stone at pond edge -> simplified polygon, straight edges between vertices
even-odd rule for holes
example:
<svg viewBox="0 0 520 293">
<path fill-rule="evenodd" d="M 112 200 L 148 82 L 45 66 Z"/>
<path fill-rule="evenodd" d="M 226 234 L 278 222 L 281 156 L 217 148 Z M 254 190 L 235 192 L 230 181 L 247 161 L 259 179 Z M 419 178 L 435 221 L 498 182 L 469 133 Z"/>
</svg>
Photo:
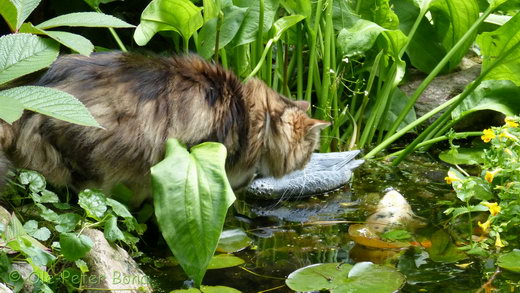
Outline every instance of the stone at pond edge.
<svg viewBox="0 0 520 293">
<path fill-rule="evenodd" d="M 88 276 L 85 278 L 83 286 L 91 289 L 86 292 L 100 292 L 94 288 L 103 289 L 104 292 L 120 292 L 123 290 L 126 292 L 152 292 L 153 290 L 150 284 L 150 279 L 142 271 L 125 250 L 116 245 L 111 245 L 105 238 L 102 231 L 91 229 L 84 229 L 83 234 L 91 238 L 94 242 L 94 246 L 89 252 L 85 258 L 89 268 Z"/>
</svg>

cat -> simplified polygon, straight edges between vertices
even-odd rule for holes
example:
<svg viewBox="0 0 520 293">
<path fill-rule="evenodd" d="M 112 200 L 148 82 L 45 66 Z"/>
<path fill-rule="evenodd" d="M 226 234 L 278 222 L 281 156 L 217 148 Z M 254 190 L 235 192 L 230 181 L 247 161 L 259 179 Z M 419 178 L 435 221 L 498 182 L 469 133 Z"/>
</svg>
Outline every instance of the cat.
<svg viewBox="0 0 520 293">
<path fill-rule="evenodd" d="M 93 187 L 108 191 L 117 183 L 123 183 L 136 193 L 130 205 L 138 206 L 150 193 L 150 168 L 164 157 L 164 142 L 169 138 L 176 138 L 189 147 L 208 141 L 220 142 L 227 148 L 226 173 L 233 189 L 238 190 L 248 185 L 255 175 L 280 177 L 294 170 L 303 168 L 319 144 L 320 130 L 331 123 L 310 118 L 306 113 L 310 103 L 303 101 L 293 101 L 277 93 L 260 80 L 254 78 L 243 84 L 236 75 L 218 65 L 214 65 L 195 55 L 167 57 L 147 57 L 131 53 L 109 52 L 93 54 L 89 57 L 81 55 L 64 55 L 58 58 L 35 84 L 62 90 L 75 96 L 85 105 L 103 128 L 86 127 L 69 123 L 28 111 L 12 125 L 0 121 L 0 172 L 6 172 L 7 160 L 2 158 L 1 149 L 15 167 L 35 170 L 43 174 L 50 183 L 59 186 L 69 186 L 76 190 Z"/>
</svg>

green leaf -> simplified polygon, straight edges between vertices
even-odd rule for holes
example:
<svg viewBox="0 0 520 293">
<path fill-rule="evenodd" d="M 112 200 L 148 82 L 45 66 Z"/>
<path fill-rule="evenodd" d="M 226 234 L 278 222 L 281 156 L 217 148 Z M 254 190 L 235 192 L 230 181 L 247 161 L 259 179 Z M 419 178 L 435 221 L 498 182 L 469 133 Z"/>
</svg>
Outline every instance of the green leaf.
<svg viewBox="0 0 520 293">
<path fill-rule="evenodd" d="M 12 31 L 18 30 L 22 24 L 32 12 L 39 4 L 42 0 L 0 0 L 0 13 L 4 18 L 8 24 Z"/>
<path fill-rule="evenodd" d="M 511 271 L 518 273 L 520 273 L 520 250 L 516 250 L 503 254 L 500 255 L 497 260 L 497 264 L 498 266 Z"/>
<path fill-rule="evenodd" d="M 103 218 L 104 215 L 107 210 L 107 199 L 103 193 L 99 191 L 87 189 L 80 192 L 79 195 L 78 204 L 86 211 L 88 216 L 93 218 L 99 221 Z"/>
<path fill-rule="evenodd" d="M 337 38 L 337 45 L 344 56 L 350 57 L 358 55 L 362 55 L 367 51 L 372 48 L 377 38 L 385 29 L 373 22 L 359 18 L 351 27 L 341 29 Z"/>
<path fill-rule="evenodd" d="M 35 27 L 29 23 L 24 23 L 20 29 L 20 32 L 30 33 L 49 36 L 50 37 L 58 42 L 75 51 L 86 56 L 88 56 L 93 52 L 94 48 L 93 44 L 89 40 L 82 36 L 75 34 L 67 32 L 59 31 L 47 31 Z"/>
<path fill-rule="evenodd" d="M 22 236 L 18 238 L 17 237 L 16 241 L 19 246 L 20 251 L 30 258 L 33 263 L 37 266 L 45 266 L 56 259 L 56 257 L 44 250 L 40 247 L 35 246 L 34 242 L 27 236 Z M 8 245 L 12 245 L 11 241 Z"/>
<path fill-rule="evenodd" d="M 227 179 L 225 168 L 226 150 L 222 144 L 209 142 L 198 145 L 192 148 L 190 154 L 176 139 L 168 139 L 166 146 L 166 158 L 151 168 L 155 211 L 160 230 L 173 253 L 189 277 L 194 279 L 196 286 L 200 285 L 202 278 L 218 244 L 218 240 L 222 230 L 227 210 L 236 198 Z"/>
<path fill-rule="evenodd" d="M 241 265 L 242 264 L 246 262 L 243 259 L 238 257 L 231 254 L 220 254 L 212 257 L 211 260 L 208 265 L 207 269 L 217 269 L 228 268 Z"/>
<path fill-rule="evenodd" d="M 412 236 L 408 231 L 404 230 L 391 230 L 382 234 L 381 237 L 386 240 L 393 241 L 395 241 L 408 240 L 412 238 Z"/>
<path fill-rule="evenodd" d="M 431 240 L 433 245 L 428 250 L 430 257 L 433 261 L 438 262 L 450 263 L 455 262 L 467 258 L 465 254 L 454 245 L 451 238 L 447 233 L 442 230 L 437 230 L 432 236 Z"/>
<path fill-rule="evenodd" d="M 201 286 L 200 291 L 203 293 L 239 293 L 242 292 L 238 290 L 230 287 L 224 286 Z"/>
<path fill-rule="evenodd" d="M 94 244 L 88 236 L 84 235 L 79 235 L 79 236 L 74 233 L 61 233 L 59 242 L 61 247 L 61 252 L 65 258 L 70 261 L 75 261 L 83 257 L 90 251 Z"/>
<path fill-rule="evenodd" d="M 401 21 L 400 28 L 406 33 L 408 33 L 419 14 L 420 10 L 429 9 L 430 19 L 424 17 L 421 21 L 417 30 L 407 49 L 407 53 L 411 61 L 413 66 L 424 72 L 430 72 L 456 43 L 460 40 L 478 18 L 480 10 L 477 1 L 473 0 L 464 1 L 454 0 L 440 0 L 436 1 L 423 1 L 417 4 L 421 9 L 414 7 L 409 1 L 394 1 L 396 4 L 396 11 Z M 450 60 L 444 70 L 450 71 L 457 67 L 466 52 L 473 42 L 476 36 L 476 31 L 455 54 Z"/>
<path fill-rule="evenodd" d="M 234 47 L 250 43 L 256 40 L 257 38 L 260 22 L 260 1 L 240 0 L 235 0 L 234 4 L 240 7 L 243 7 L 248 9 L 244 20 L 234 39 L 230 43 L 229 47 L 233 48 Z M 279 0 L 264 0 L 263 32 L 267 34 L 273 25 L 274 19 L 279 6 Z"/>
<path fill-rule="evenodd" d="M 11 34 L 0 37 L 0 84 L 7 82 L 22 76 L 42 69 L 50 65 L 57 57 L 59 52 L 57 43 L 51 40 L 43 39 L 33 35 L 20 33 L 18 34 Z"/>
<path fill-rule="evenodd" d="M 44 227 L 38 229 L 38 222 L 34 220 L 28 220 L 23 226 L 26 232 L 31 236 L 41 241 L 45 241 L 48 240 L 51 234 L 50 230 L 48 228 Z"/>
<path fill-rule="evenodd" d="M 34 192 L 37 193 L 43 191 L 46 187 L 46 183 L 45 179 L 42 175 L 37 172 L 28 170 L 23 170 L 19 175 L 18 179 L 20 183 L 24 185 L 28 185 L 29 189 Z"/>
<path fill-rule="evenodd" d="M 476 165 L 486 162 L 483 156 L 484 152 L 484 148 L 472 147 L 474 148 L 459 148 L 454 152 L 450 150 L 443 151 L 439 154 L 439 158 L 443 161 L 447 163 L 455 165 L 458 164 L 472 165 Z"/>
<path fill-rule="evenodd" d="M 42 217 L 44 219 L 53 223 L 59 223 L 59 219 L 60 215 L 57 214 L 57 213 L 41 204 L 37 203 L 35 205 L 41 210 L 40 217 Z"/>
<path fill-rule="evenodd" d="M 132 28 L 136 26 L 127 23 L 116 17 L 96 12 L 75 12 L 77 13 L 64 14 L 48 20 L 35 26 L 36 28 L 43 29 L 47 29 L 55 27 L 63 26 L 76 27 L 102 27 L 125 28 Z"/>
<path fill-rule="evenodd" d="M 0 118 L 10 124 L 17 120 L 22 116 L 24 108 L 22 104 L 15 99 L 11 97 L 4 96 L 0 96 Z"/>
<path fill-rule="evenodd" d="M 89 271 L 89 270 L 88 266 L 85 261 L 84 261 L 80 259 L 79 259 L 75 261 L 75 265 L 79 268 L 82 273 L 90 272 Z"/>
<path fill-rule="evenodd" d="M 516 14 L 515 16 L 500 28 L 492 32 L 483 33 L 477 37 L 477 43 L 481 50 L 483 56 L 482 71 L 485 71 L 494 61 L 499 56 L 504 55 L 507 51 L 515 46 L 517 46 L 520 41 L 520 14 Z M 520 87 L 520 49 L 514 50 L 486 75 L 485 79 L 496 80 L 510 80 Z"/>
<path fill-rule="evenodd" d="M 390 0 L 375 0 L 369 1 L 357 0 L 361 2 L 359 5 L 359 12 L 362 18 L 370 21 L 375 23 L 384 28 L 392 30 L 397 29 L 399 24 L 399 18 L 391 8 Z"/>
<path fill-rule="evenodd" d="M 17 99 L 27 109 L 65 121 L 81 125 L 97 127 L 101 128 L 83 104 L 73 96 L 65 92 L 52 88 L 37 86 L 21 86 L 2 91 L 0 91 L 0 96 L 6 96 Z"/>
<path fill-rule="evenodd" d="M 116 215 L 121 217 L 124 218 L 133 218 L 132 214 L 129 211 L 126 206 L 115 200 L 111 198 L 106 198 L 106 203 L 112 208 Z"/>
<path fill-rule="evenodd" d="M 293 26 L 305 18 L 303 15 L 292 15 L 288 16 L 285 16 L 276 20 L 274 24 L 274 37 L 272 38 L 274 41 L 278 41 L 286 30 Z"/>
<path fill-rule="evenodd" d="M 217 250 L 221 252 L 225 252 L 229 253 L 236 252 L 249 247 L 252 241 L 247 235 L 242 228 L 237 228 L 235 229 L 225 230 L 221 233 L 218 245 Z"/>
<path fill-rule="evenodd" d="M 236 35 L 246 15 L 247 9 L 235 6 L 226 8 L 224 12 L 224 18 L 221 25 L 219 35 L 219 48 L 225 47 Z M 199 33 L 199 38 L 200 44 L 198 52 L 203 58 L 209 59 L 214 53 L 216 40 L 217 18 L 213 18 L 203 26 Z"/>
<path fill-rule="evenodd" d="M 41 191 L 42 196 L 40 198 L 40 202 L 43 203 L 59 203 L 59 198 L 54 192 L 46 190 L 42 190 L 44 191 Z"/>
<path fill-rule="evenodd" d="M 201 9 L 188 0 L 153 0 L 144 10 L 141 16 L 141 21 L 134 33 L 134 39 L 138 45 L 142 46 L 146 45 L 151 38 L 159 31 L 174 31 L 180 34 L 187 41 L 204 23 L 201 13 Z"/>
<path fill-rule="evenodd" d="M 117 223 L 117 217 L 110 215 L 106 220 L 104 228 L 104 235 L 106 239 L 110 242 L 114 242 L 117 240 L 122 240 L 126 239 L 122 231 L 118 228 Z"/>
<path fill-rule="evenodd" d="M 518 99 L 520 96 L 520 88 L 512 82 L 508 80 L 488 80 L 483 82 L 456 108 L 452 111 L 452 118 L 456 120 L 460 119 L 474 112 L 482 110 L 491 110 L 499 112 L 507 116 L 512 116 L 520 113 L 520 103 L 518 103 Z"/>
<path fill-rule="evenodd" d="M 361 262 L 353 266 L 348 264 L 337 263 L 317 264 L 308 266 L 297 270 L 291 273 L 286 280 L 287 286 L 293 290 L 302 292 L 328 290 L 333 293 L 350 292 L 365 293 L 381 292 L 379 293 L 392 292 L 396 292 L 404 285 L 405 277 L 393 268 L 373 264 L 365 262 Z"/>
<path fill-rule="evenodd" d="M 396 87 L 392 95 L 391 102 L 388 112 L 386 113 L 385 120 L 383 126 L 385 130 L 388 130 L 393 124 L 408 102 L 409 98 L 405 93 Z M 411 123 L 416 120 L 416 113 L 413 107 L 408 113 L 403 121 L 399 126 L 398 131 Z"/>
<path fill-rule="evenodd" d="M 289 13 L 291 15 L 295 15 L 297 14 L 302 15 L 306 18 L 307 18 L 311 17 L 312 11 L 311 2 L 307 0 L 281 0 L 280 3 Z M 337 0 L 333 3 L 336 4 Z"/>
<path fill-rule="evenodd" d="M 64 232 L 69 232 L 74 231 L 81 219 L 81 216 L 77 214 L 71 213 L 67 213 L 59 215 L 58 214 L 56 221 L 53 221 L 59 225 L 55 225 L 55 229 L 59 232 L 63 233 Z"/>
<path fill-rule="evenodd" d="M 105 4 L 117 1 L 124 1 L 122 0 L 84 0 L 89 6 L 95 9 L 100 7 L 98 6 L 101 4 Z"/>
<path fill-rule="evenodd" d="M 488 3 L 489 1 L 491 7 L 496 8 L 506 2 L 510 0 L 488 0 Z"/>
</svg>

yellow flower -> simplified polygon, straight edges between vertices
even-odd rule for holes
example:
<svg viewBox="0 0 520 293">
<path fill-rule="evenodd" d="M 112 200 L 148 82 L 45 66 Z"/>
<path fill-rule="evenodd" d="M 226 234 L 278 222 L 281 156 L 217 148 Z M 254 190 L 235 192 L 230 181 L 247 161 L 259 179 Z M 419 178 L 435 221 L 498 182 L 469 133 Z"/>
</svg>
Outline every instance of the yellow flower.
<svg viewBox="0 0 520 293">
<path fill-rule="evenodd" d="M 496 233 L 495 247 L 499 248 L 504 247 L 505 247 L 505 246 L 501 240 L 500 235 L 499 233 Z"/>
<path fill-rule="evenodd" d="M 490 183 L 492 183 L 493 180 L 495 175 L 501 170 L 500 168 L 498 169 L 493 170 L 495 171 L 486 171 L 485 178 L 486 181 Z"/>
<path fill-rule="evenodd" d="M 491 219 L 488 219 L 486 222 L 482 223 L 479 220 L 478 222 L 478 226 L 482 229 L 483 233 L 487 234 L 488 233 L 491 222 Z"/>
<path fill-rule="evenodd" d="M 460 181 L 460 178 L 457 177 L 456 173 L 452 172 L 453 171 L 448 171 L 448 176 L 444 178 L 448 185 L 449 184 L 450 184 L 455 181 Z"/>
<path fill-rule="evenodd" d="M 506 117 L 505 120 L 505 124 L 510 127 L 515 128 L 519 126 L 520 125 L 516 122 L 515 121 L 513 117 Z"/>
<path fill-rule="evenodd" d="M 501 210 L 501 208 L 496 202 L 492 203 L 486 202 L 481 202 L 480 204 L 485 206 L 488 207 L 489 211 L 492 216 L 496 216 Z"/>
<path fill-rule="evenodd" d="M 487 142 L 492 141 L 490 140 L 496 137 L 492 129 L 484 129 L 483 131 L 483 135 L 481 137 L 482 140 L 487 143 Z"/>
<path fill-rule="evenodd" d="M 500 138 L 504 138 L 504 137 L 508 139 L 510 139 L 514 141 L 518 141 L 518 138 L 515 136 L 511 134 L 504 129 L 504 131 L 503 129 L 499 135 Z"/>
</svg>

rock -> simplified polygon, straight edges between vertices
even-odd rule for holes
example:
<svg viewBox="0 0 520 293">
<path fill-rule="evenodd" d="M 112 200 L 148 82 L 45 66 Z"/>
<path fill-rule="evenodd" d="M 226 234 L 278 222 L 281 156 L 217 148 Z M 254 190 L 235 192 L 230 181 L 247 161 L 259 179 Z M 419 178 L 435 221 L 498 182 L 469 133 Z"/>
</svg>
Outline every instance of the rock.
<svg viewBox="0 0 520 293">
<path fill-rule="evenodd" d="M 437 76 L 429 85 L 415 104 L 415 108 L 417 116 L 421 116 L 462 92 L 466 86 L 478 77 L 480 73 L 481 67 L 478 63 L 472 66 L 472 67 L 445 75 Z M 413 80 L 401 86 L 400 89 L 409 96 L 411 96 L 425 78 L 425 75 L 416 75 L 412 78 Z M 441 116 L 438 113 L 434 118 Z"/>
<path fill-rule="evenodd" d="M 93 229 L 84 229 L 83 234 L 91 238 L 94 243 L 94 246 L 85 258 L 89 268 L 88 276 L 85 278 L 83 286 L 90 289 L 86 292 L 98 292 L 102 290 L 105 292 L 153 292 L 148 275 L 147 277 L 125 250 L 116 245 L 110 244 L 105 238 L 103 232 Z"/>
<path fill-rule="evenodd" d="M 1 283 L 0 284 L 0 293 L 12 293 L 12 289 L 11 291 L 5 284 Z"/>
</svg>

